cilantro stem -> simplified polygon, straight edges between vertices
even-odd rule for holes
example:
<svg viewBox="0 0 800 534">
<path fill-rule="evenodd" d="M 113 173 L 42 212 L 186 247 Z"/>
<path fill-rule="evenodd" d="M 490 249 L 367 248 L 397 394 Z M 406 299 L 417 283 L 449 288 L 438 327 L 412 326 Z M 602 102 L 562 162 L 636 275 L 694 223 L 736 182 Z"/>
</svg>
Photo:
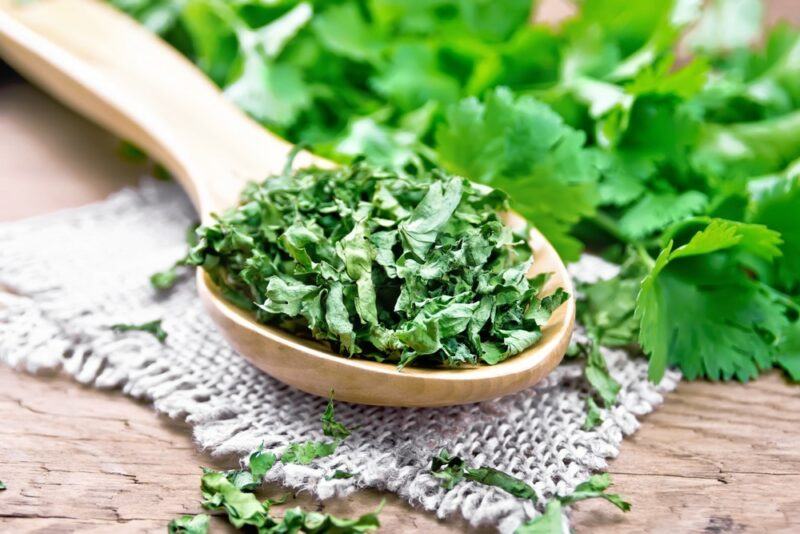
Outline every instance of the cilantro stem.
<svg viewBox="0 0 800 534">
<path fill-rule="evenodd" d="M 646 250 L 644 246 L 640 244 L 634 246 L 638 256 L 645 265 L 647 266 L 648 270 L 652 270 L 655 266 L 655 261 Z"/>
<path fill-rule="evenodd" d="M 758 281 L 758 284 L 768 293 L 775 299 L 787 307 L 796 311 L 800 312 L 800 305 L 790 297 L 768 285 L 764 282 Z"/>
<path fill-rule="evenodd" d="M 617 240 L 627 244 L 631 241 L 623 235 L 619 229 L 619 226 L 613 218 L 607 214 L 601 211 L 597 211 L 590 219 L 594 224 Z"/>
</svg>

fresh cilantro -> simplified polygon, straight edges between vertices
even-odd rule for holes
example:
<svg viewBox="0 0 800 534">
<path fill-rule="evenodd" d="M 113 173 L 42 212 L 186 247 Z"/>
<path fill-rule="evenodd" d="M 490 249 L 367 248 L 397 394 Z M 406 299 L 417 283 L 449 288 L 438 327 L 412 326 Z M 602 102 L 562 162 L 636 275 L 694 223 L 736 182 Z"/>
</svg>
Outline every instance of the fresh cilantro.
<svg viewBox="0 0 800 534">
<path fill-rule="evenodd" d="M 750 379 L 772 366 L 776 341 L 786 327 L 785 309 L 747 273 L 754 261 L 769 261 L 779 254 L 780 234 L 763 226 L 715 219 L 699 220 L 682 225 L 655 261 L 652 270 L 643 281 L 637 304 L 637 316 L 640 322 L 640 343 L 650 356 L 650 379 L 659 381 L 668 364 L 677 365 L 689 379 L 705 376 L 715 379 Z M 675 240 L 685 243 L 675 247 Z"/>
<path fill-rule="evenodd" d="M 166 331 L 161 327 L 162 320 L 160 319 L 140 324 L 129 324 L 121 323 L 115 324 L 110 327 L 114 332 L 141 331 L 146 332 L 154 336 L 159 342 L 164 343 L 168 335 Z"/>
<path fill-rule="evenodd" d="M 195 515 L 184 515 L 179 518 L 172 520 L 168 525 L 168 534 L 206 534 L 209 529 L 209 523 L 210 519 L 208 515 L 204 514 L 199 514 Z"/>
<path fill-rule="evenodd" d="M 526 278 L 532 260 L 524 233 L 515 233 L 502 222 L 499 213 L 507 207 L 505 195 L 488 187 L 476 185 L 462 178 L 435 172 L 409 179 L 362 164 L 333 170 L 308 169 L 269 179 L 246 188 L 239 206 L 217 217 L 217 223 L 198 229 L 199 240 L 185 262 L 203 266 L 231 302 L 254 310 L 257 319 L 328 343 L 341 354 L 394 362 L 401 367 L 412 363 L 453 367 L 503 361 L 537 342 L 551 313 L 568 298 L 563 289 L 543 298 L 540 293 L 545 277 Z M 324 453 L 327 446 L 307 444 L 304 449 L 291 449 L 290 455 L 302 463 L 311 456 Z M 325 420 L 325 429 L 334 437 L 344 437 L 348 431 Z"/>
<path fill-rule="evenodd" d="M 585 370 L 585 376 L 594 389 L 599 395 L 606 407 L 610 407 L 614 405 L 620 389 L 619 383 L 610 375 L 605 359 L 600 351 L 599 345 L 595 342 L 593 342 L 588 355 Z"/>
<path fill-rule="evenodd" d="M 797 218 L 800 213 L 800 161 L 789 170 L 795 174 L 777 176 L 773 183 L 757 193 L 751 203 L 748 219 L 750 222 L 764 225 L 780 233 L 783 242 L 780 246 L 781 255 L 775 259 L 774 266 L 763 273 L 766 279 L 773 285 L 787 291 L 795 291 L 800 284 L 800 225 Z"/>
</svg>

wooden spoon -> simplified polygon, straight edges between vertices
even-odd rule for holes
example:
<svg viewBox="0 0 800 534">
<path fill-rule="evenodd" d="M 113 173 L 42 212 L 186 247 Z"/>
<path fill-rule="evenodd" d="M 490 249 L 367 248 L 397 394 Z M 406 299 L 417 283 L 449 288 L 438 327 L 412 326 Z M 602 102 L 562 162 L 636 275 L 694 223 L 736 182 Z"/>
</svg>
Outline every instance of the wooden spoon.
<svg viewBox="0 0 800 534">
<path fill-rule="evenodd" d="M 133 20 L 102 3 L 88 0 L 40 0 L 22 5 L 15 0 L 0 0 L 0 54 L 9 64 L 55 96 L 124 139 L 130 140 L 167 167 L 187 192 L 206 223 L 210 214 L 234 205 L 244 184 L 280 172 L 292 146 L 268 132 L 233 106 L 206 77 L 178 53 Z M 252 315 L 226 302 L 202 270 L 197 271 L 197 287 L 207 311 L 227 339 L 244 357 L 275 378 L 309 393 L 325 396 L 333 389 L 337 399 L 359 403 L 394 406 L 442 406 L 480 401 L 519 391 L 538 382 L 560 362 L 566 350 L 574 323 L 575 305 L 573 297 L 560 307 L 543 330 L 543 338 L 528 350 L 498 365 L 454 370 L 406 369 L 399 373 L 394 365 L 338 356 L 320 344 L 256 322 Z M 545 292 L 561 287 L 574 294 L 570 279 L 556 252 L 541 234 L 534 230 L 529 239 L 536 258 L 530 274 L 553 272 Z M 297 157 L 296 165 L 332 165 L 305 152 Z M 513 213 L 507 218 L 510 224 L 522 223 Z"/>
</svg>

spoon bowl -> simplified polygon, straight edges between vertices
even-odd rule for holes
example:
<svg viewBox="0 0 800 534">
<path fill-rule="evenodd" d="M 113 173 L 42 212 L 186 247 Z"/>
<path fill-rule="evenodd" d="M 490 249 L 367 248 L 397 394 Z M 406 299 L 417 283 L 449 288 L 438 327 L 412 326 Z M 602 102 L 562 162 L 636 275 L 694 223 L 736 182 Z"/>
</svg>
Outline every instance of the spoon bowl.
<svg viewBox="0 0 800 534">
<path fill-rule="evenodd" d="M 211 222 L 211 214 L 235 205 L 245 183 L 280 173 L 292 146 L 270 133 L 239 111 L 207 78 L 177 52 L 123 14 L 95 0 L 41 0 L 23 5 L 14 0 L 0 0 L 0 55 L 17 70 L 67 104 L 144 150 L 168 169 L 187 192 L 204 222 Z M 326 397 L 333 388 L 339 400 L 376 405 L 399 406 L 442 406 L 480 401 L 516 392 L 537 383 L 561 361 L 569 342 L 575 315 L 574 291 L 565 267 L 550 243 L 536 229 L 531 231 L 529 241 L 535 255 L 530 274 L 553 273 L 543 291 L 547 294 L 562 286 L 571 297 L 553 313 L 538 344 L 497 365 L 455 369 L 406 368 L 399 372 L 395 365 L 339 356 L 320 343 L 256 322 L 253 315 L 228 303 L 201 268 L 197 272 L 197 289 L 206 310 L 230 344 L 253 364 L 279 380 L 307 392 Z M 295 160 L 296 166 L 332 166 L 329 162 L 303 151 Z M 513 227 L 525 224 L 516 214 L 508 213 L 505 221 Z"/>
</svg>

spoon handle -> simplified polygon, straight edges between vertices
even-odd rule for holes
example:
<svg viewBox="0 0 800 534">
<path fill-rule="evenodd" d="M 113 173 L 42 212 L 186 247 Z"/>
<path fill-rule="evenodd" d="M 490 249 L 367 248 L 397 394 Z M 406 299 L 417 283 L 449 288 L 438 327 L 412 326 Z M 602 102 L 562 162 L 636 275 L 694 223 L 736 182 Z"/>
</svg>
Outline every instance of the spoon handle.
<svg viewBox="0 0 800 534">
<path fill-rule="evenodd" d="M 205 221 L 210 211 L 217 211 L 234 204 L 245 182 L 261 179 L 282 169 L 291 145 L 269 133 L 234 107 L 206 77 L 176 51 L 127 16 L 100 2 L 88 0 L 47 0 L 22 4 L 13 0 L 0 0 L 0 54 L 12 66 L 58 98 L 122 138 L 135 144 L 170 170 L 188 193 Z"/>
</svg>

